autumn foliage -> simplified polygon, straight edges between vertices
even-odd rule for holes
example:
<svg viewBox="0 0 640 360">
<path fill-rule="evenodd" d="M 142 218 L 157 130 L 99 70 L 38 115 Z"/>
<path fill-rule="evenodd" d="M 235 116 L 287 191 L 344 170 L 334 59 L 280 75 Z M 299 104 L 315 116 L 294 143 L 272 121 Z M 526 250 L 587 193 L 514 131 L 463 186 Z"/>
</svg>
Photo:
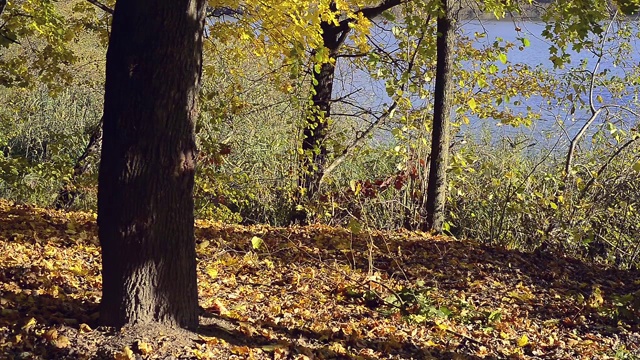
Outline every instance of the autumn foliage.
<svg viewBox="0 0 640 360">
<path fill-rule="evenodd" d="M 324 359 L 559 358 L 631 358 L 640 355 L 639 307 L 640 285 L 637 271 L 622 271 L 584 264 L 573 259 L 553 257 L 544 252 L 528 254 L 409 232 L 356 232 L 324 226 L 281 228 L 263 226 L 245 227 L 202 221 L 196 223 L 200 312 L 200 327 L 195 334 L 161 328 L 118 332 L 96 325 L 101 289 L 100 256 L 93 214 L 60 212 L 0 201 L 0 353 L 9 358 L 76 359 L 84 358 L 147 359 L 171 357 L 207 359 L 243 358 L 254 359 Z"/>
</svg>

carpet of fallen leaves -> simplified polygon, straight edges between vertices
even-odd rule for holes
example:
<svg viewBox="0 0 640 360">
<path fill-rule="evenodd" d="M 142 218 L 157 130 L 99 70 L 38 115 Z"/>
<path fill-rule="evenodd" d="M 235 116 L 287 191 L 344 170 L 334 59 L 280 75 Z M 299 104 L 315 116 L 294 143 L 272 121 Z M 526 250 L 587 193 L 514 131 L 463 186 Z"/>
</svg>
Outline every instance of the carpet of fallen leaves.
<svg viewBox="0 0 640 360">
<path fill-rule="evenodd" d="M 201 221 L 197 223 L 198 276 L 201 311 L 200 328 L 195 332 L 161 329 L 125 329 L 120 331 L 95 325 L 101 292 L 100 257 L 94 214 L 64 213 L 0 201 L 0 358 L 19 359 L 179 359 L 477 359 L 573 359 L 640 358 L 639 314 L 640 281 L 639 272 L 610 269 L 544 253 L 529 254 L 419 233 L 401 232 L 357 232 L 323 226 L 282 228 L 233 226 Z"/>
</svg>

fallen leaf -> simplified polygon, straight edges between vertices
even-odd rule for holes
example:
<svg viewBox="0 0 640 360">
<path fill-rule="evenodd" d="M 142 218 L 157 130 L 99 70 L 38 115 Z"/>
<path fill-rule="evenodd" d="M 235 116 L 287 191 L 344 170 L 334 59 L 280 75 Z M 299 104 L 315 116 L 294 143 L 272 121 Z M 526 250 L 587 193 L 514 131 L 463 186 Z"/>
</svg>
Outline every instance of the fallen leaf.
<svg viewBox="0 0 640 360">
<path fill-rule="evenodd" d="M 152 346 L 148 343 L 138 340 L 136 343 L 137 350 L 141 353 L 141 354 L 146 355 L 150 354 L 153 350 Z"/>
<path fill-rule="evenodd" d="M 125 346 L 121 352 L 116 353 L 114 359 L 117 360 L 135 360 L 135 356 L 132 350 L 127 346 Z"/>
<path fill-rule="evenodd" d="M 529 342 L 529 340 L 526 334 L 524 335 L 518 339 L 517 344 L 519 347 L 523 347 L 527 345 Z"/>
<path fill-rule="evenodd" d="M 50 341 L 54 340 L 58 338 L 58 333 L 57 329 L 50 329 L 46 331 L 45 332 L 43 335 L 44 338 Z"/>
<path fill-rule="evenodd" d="M 81 323 L 79 327 L 81 333 L 85 333 L 90 332 L 92 331 L 91 327 L 85 323 Z"/>
<path fill-rule="evenodd" d="M 70 342 L 69 338 L 63 335 L 60 336 L 52 342 L 55 347 L 60 348 L 66 348 L 70 346 Z"/>
</svg>

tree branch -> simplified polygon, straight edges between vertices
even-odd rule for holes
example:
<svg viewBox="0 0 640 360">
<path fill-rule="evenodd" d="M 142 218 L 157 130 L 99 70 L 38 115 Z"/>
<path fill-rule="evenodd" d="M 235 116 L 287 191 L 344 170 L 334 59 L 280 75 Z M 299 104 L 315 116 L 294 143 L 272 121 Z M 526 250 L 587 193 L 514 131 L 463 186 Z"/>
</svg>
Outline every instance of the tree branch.
<svg viewBox="0 0 640 360">
<path fill-rule="evenodd" d="M 320 185 L 325 181 L 326 177 L 350 155 L 360 144 L 367 137 L 382 123 L 391 117 L 398 105 L 398 101 L 395 100 L 385 112 L 374 121 L 349 144 L 334 160 L 324 171 L 321 177 L 319 184 Z M 426 27 L 418 40 L 415 51 L 412 55 L 412 57 L 406 72 L 409 73 L 412 71 L 419 48 L 426 34 Z M 402 84 L 401 89 L 404 90 L 406 84 Z M 426 21 L 426 25 L 430 21 L 430 17 Z"/>
<path fill-rule="evenodd" d="M 640 138 L 640 135 L 636 135 L 621 146 L 614 152 L 604 164 L 600 167 L 595 176 L 594 175 L 583 189 L 580 198 L 584 198 L 588 189 L 592 186 L 597 178 L 599 178 L 609 165 L 610 165 L 614 158 Z"/>
<path fill-rule="evenodd" d="M 566 178 L 570 177 L 570 169 L 577 143 L 582 137 L 588 128 L 606 106 L 602 106 L 596 110 L 594 103 L 594 92 L 596 76 L 604 55 L 603 53 L 604 43 L 608 34 L 617 15 L 617 11 L 608 25 L 601 41 L 600 53 L 591 75 L 589 91 L 589 107 L 591 112 L 591 116 L 576 135 L 571 141 L 569 151 L 568 149 L 565 165 L 565 176 Z"/>
<path fill-rule="evenodd" d="M 215 17 L 217 18 L 225 16 L 230 16 L 236 18 L 239 16 L 244 15 L 245 11 L 241 8 L 234 9 L 229 7 L 207 7 L 207 11 L 206 16 L 209 17 Z"/>
<path fill-rule="evenodd" d="M 114 11 L 113 9 L 102 3 L 97 0 L 86 0 L 89 2 L 99 8 L 105 12 L 110 14 L 113 15 Z"/>
<path fill-rule="evenodd" d="M 407 1 L 399 0 L 384 0 L 380 5 L 373 7 L 368 8 L 364 8 L 355 12 L 354 14 L 362 14 L 366 18 L 370 20 L 380 15 L 385 11 L 390 9 L 395 6 L 399 5 Z M 348 18 L 338 22 L 340 23 L 336 26 L 336 30 L 343 33 L 345 36 L 350 30 L 349 24 L 356 20 L 353 18 Z"/>
</svg>

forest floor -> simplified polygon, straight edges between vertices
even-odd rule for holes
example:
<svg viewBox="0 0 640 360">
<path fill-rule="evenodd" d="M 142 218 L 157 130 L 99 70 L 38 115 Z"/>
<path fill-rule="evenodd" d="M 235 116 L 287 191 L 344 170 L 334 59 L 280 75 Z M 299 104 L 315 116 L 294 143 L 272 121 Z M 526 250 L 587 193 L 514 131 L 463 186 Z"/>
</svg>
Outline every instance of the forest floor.
<svg viewBox="0 0 640 360">
<path fill-rule="evenodd" d="M 95 325 L 101 293 L 100 256 L 94 214 L 58 212 L 0 201 L 0 358 L 17 359 L 389 359 L 640 359 L 640 274 L 636 271 L 622 271 L 543 253 L 531 254 L 412 232 L 357 232 L 322 226 L 282 228 L 233 226 L 197 221 L 198 280 L 202 314 L 198 332 L 157 328 L 116 330 Z"/>
</svg>

